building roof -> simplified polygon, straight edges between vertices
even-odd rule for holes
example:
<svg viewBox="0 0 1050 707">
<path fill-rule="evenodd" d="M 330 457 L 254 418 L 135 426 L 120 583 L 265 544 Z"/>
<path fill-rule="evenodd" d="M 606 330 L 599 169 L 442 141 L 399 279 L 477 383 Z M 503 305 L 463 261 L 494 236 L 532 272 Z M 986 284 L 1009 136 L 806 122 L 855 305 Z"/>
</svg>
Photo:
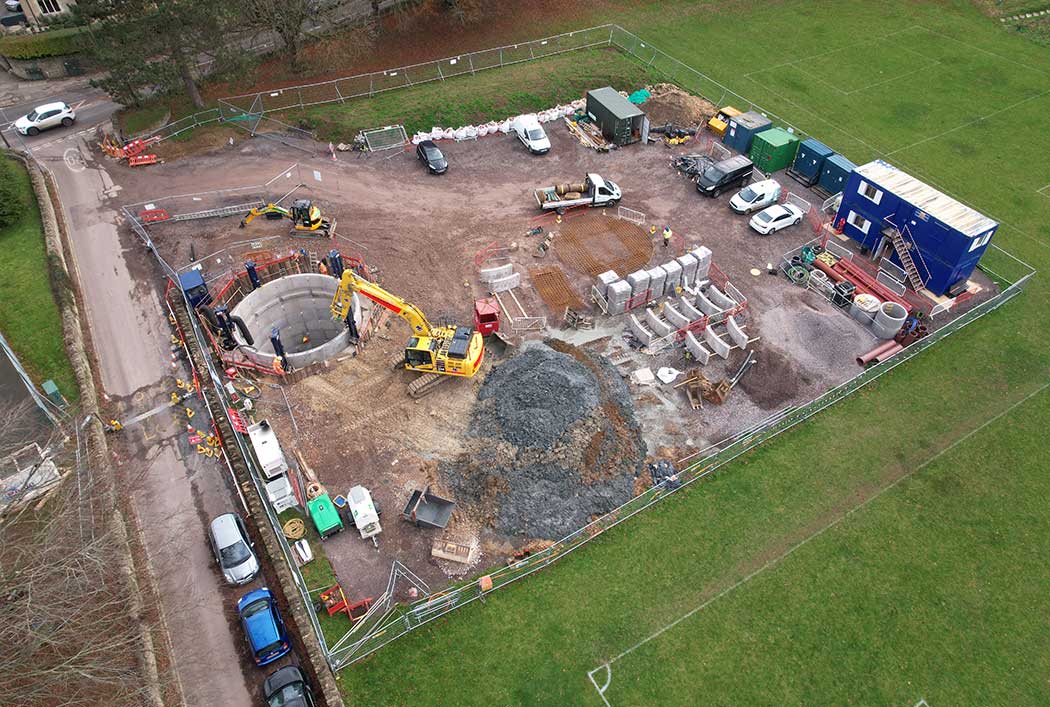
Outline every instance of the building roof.
<svg viewBox="0 0 1050 707">
<path fill-rule="evenodd" d="M 961 203 L 953 198 L 881 160 L 877 160 L 858 167 L 853 171 L 966 236 L 976 237 L 999 225 L 994 220 Z"/>
<path fill-rule="evenodd" d="M 778 147 L 798 142 L 799 138 L 795 135 L 781 128 L 775 127 L 763 131 L 755 135 L 754 139 L 763 141 L 772 146 Z"/>
<path fill-rule="evenodd" d="M 630 102 L 611 87 L 598 88 L 587 92 L 588 98 L 592 98 L 598 102 L 611 112 L 616 119 L 626 119 L 644 115 L 644 111 L 636 105 Z"/>
</svg>

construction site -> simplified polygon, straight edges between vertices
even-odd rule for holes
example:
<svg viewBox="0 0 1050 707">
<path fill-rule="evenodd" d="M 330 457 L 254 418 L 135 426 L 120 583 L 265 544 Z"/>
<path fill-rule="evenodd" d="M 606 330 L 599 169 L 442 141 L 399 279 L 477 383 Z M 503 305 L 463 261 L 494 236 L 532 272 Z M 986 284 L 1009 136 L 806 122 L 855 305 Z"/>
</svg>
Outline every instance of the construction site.
<svg viewBox="0 0 1050 707">
<path fill-rule="evenodd" d="M 849 238 L 838 215 L 842 197 L 783 170 L 754 171 L 719 199 L 697 192 L 702 173 L 733 154 L 715 106 L 667 86 L 639 106 L 662 121 L 645 139 L 614 146 L 567 116 L 545 122 L 551 152 L 532 156 L 507 132 L 438 142 L 451 168 L 439 176 L 424 172 L 408 139 L 383 151 L 329 153 L 319 144 L 311 158 L 277 140 L 247 137 L 203 156 L 151 166 L 150 180 L 134 181 L 130 166 L 115 168 L 128 225 L 125 246 L 142 279 L 195 309 L 200 342 L 216 367 L 239 433 L 276 435 L 289 490 L 281 493 L 256 445 L 254 452 L 282 524 L 298 506 L 319 537 L 296 561 L 324 553 L 338 578 L 345 603 L 367 610 L 378 596 L 405 603 L 530 557 L 655 487 L 673 489 L 676 478 L 728 444 L 827 393 L 998 293 L 998 285 L 976 269 L 952 295 L 929 293 L 905 269 Z M 798 221 L 763 236 L 727 203 L 740 188 L 771 178 L 782 187 L 770 203 L 794 204 Z M 591 203 L 555 209 L 539 194 L 547 185 L 560 200 L 593 193 Z M 161 273 L 144 239 L 171 271 Z"/>
</svg>

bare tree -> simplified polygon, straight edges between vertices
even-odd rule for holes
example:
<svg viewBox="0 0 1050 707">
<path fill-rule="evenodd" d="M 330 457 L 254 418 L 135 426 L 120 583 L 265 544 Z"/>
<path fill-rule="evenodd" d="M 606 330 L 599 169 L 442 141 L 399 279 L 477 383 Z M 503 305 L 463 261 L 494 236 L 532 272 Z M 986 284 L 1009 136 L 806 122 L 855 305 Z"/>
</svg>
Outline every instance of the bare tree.
<svg viewBox="0 0 1050 707">
<path fill-rule="evenodd" d="M 246 25 L 259 30 L 271 30 L 277 33 L 281 39 L 293 70 L 299 70 L 301 66 L 301 53 L 304 41 L 304 25 L 312 13 L 310 0 L 241 0 L 238 4 L 242 18 Z"/>
</svg>

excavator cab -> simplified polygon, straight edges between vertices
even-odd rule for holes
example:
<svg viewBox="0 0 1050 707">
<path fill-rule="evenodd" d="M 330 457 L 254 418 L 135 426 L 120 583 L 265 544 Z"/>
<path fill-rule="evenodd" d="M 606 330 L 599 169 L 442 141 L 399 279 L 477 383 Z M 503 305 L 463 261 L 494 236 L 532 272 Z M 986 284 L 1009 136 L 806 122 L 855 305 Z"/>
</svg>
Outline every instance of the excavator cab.
<svg viewBox="0 0 1050 707">
<path fill-rule="evenodd" d="M 421 337 L 412 337 L 408 342 L 405 351 L 405 363 L 410 369 L 434 370 L 434 357 L 431 347 L 433 340 L 429 338 Z"/>
<path fill-rule="evenodd" d="M 320 210 L 312 204 L 310 200 L 304 199 L 294 200 L 291 209 L 291 215 L 293 222 L 297 227 L 301 225 L 308 228 L 313 227 L 313 224 L 320 221 Z"/>
</svg>

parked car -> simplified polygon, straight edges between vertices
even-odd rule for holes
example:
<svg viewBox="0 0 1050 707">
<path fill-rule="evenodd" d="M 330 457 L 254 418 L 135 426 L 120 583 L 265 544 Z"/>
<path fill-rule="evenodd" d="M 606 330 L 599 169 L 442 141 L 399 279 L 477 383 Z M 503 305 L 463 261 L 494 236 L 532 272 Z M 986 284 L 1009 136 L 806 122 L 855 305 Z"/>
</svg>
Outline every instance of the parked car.
<svg viewBox="0 0 1050 707">
<path fill-rule="evenodd" d="M 729 203 L 732 210 L 738 213 L 748 214 L 778 202 L 782 192 L 782 187 L 777 181 L 769 179 L 745 186 L 742 190 L 732 197 Z"/>
<path fill-rule="evenodd" d="M 786 227 L 800 223 L 804 215 L 798 207 L 789 203 L 777 204 L 768 207 L 751 218 L 749 224 L 751 228 L 763 235 L 769 235 Z"/>
<path fill-rule="evenodd" d="M 266 678 L 263 688 L 264 695 L 269 707 L 316 707 L 311 688 L 305 676 L 297 666 L 286 666 L 276 671 Z"/>
<path fill-rule="evenodd" d="M 511 124 L 511 128 L 522 143 L 533 154 L 545 154 L 550 150 L 551 144 L 536 116 L 531 114 L 517 117 Z"/>
<path fill-rule="evenodd" d="M 5 0 L 5 6 L 8 12 L 13 12 L 15 13 L 22 12 L 22 9 L 19 0 Z"/>
<path fill-rule="evenodd" d="M 718 197 L 723 191 L 736 187 L 741 187 L 747 184 L 751 177 L 753 169 L 753 164 L 750 159 L 741 155 L 728 158 L 708 166 L 697 176 L 696 187 L 699 192 L 707 196 Z"/>
<path fill-rule="evenodd" d="M 425 140 L 419 143 L 416 151 L 417 157 L 425 166 L 430 173 L 435 174 L 442 174 L 446 172 L 448 168 L 448 163 L 443 154 L 433 141 Z"/>
<path fill-rule="evenodd" d="M 227 583 L 234 585 L 241 585 L 251 581 L 259 572 L 259 562 L 252 549 L 252 545 L 242 519 L 234 513 L 227 513 L 214 518 L 209 527 L 209 539 L 216 559 Z"/>
<path fill-rule="evenodd" d="M 44 130 L 59 126 L 69 127 L 74 123 L 76 116 L 72 108 L 64 102 L 55 102 L 36 107 L 29 115 L 18 118 L 15 122 L 15 127 L 20 134 L 33 136 Z"/>
<path fill-rule="evenodd" d="M 264 587 L 249 592 L 240 598 L 237 604 L 237 610 L 255 662 L 260 667 L 268 664 L 287 654 L 290 650 L 289 638 L 282 618 L 276 605 L 272 592 L 268 588 Z"/>
</svg>

